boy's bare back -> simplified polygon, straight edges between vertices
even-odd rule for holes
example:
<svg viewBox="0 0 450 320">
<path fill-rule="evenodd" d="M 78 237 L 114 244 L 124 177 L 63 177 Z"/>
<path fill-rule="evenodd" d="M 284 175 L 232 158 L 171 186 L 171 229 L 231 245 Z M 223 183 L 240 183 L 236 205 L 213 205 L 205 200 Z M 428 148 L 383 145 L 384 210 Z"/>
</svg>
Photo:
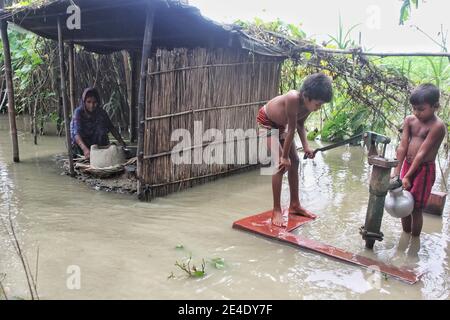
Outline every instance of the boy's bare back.
<svg viewBox="0 0 450 320">
<path fill-rule="evenodd" d="M 290 108 L 296 112 L 297 116 L 297 120 L 305 119 L 309 116 L 310 112 L 301 104 L 301 100 L 299 91 L 292 90 L 287 93 L 283 95 L 278 96 L 274 98 L 267 103 L 266 111 L 269 118 L 277 124 L 281 126 L 286 126 L 289 121 L 288 116 L 288 112 L 287 108 Z"/>
</svg>

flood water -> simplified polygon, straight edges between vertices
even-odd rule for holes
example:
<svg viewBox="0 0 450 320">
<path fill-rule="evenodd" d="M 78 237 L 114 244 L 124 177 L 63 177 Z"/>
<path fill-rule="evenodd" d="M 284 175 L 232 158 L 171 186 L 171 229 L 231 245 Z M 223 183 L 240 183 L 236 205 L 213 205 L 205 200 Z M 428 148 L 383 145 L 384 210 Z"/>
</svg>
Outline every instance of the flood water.
<svg viewBox="0 0 450 320">
<path fill-rule="evenodd" d="M 302 204 L 319 216 L 317 220 L 295 231 L 303 236 L 391 264 L 412 269 L 424 274 L 420 282 L 410 285 L 389 277 L 379 279 L 365 269 L 231 228 L 234 221 L 270 209 L 272 204 L 270 177 L 260 175 L 258 170 L 236 175 L 147 203 L 138 202 L 134 197 L 97 191 L 79 181 L 63 175 L 55 163 L 55 155 L 65 152 L 64 138 L 47 136 L 39 137 L 39 146 L 34 146 L 30 134 L 19 131 L 20 163 L 13 165 L 7 119 L 2 118 L 0 125 L 0 213 L 5 219 L 10 211 L 19 239 L 34 273 L 39 249 L 37 285 L 40 299 L 450 299 L 449 254 L 449 202 L 442 217 L 425 214 L 423 233 L 419 240 L 402 234 L 400 221 L 385 214 L 382 226 L 385 241 L 376 243 L 373 252 L 366 250 L 357 229 L 364 223 L 367 206 L 370 171 L 364 151 L 358 147 L 343 147 L 319 154 L 315 160 L 301 160 L 300 184 Z M 7 275 L 2 282 L 10 297 L 29 298 L 24 273 L 4 227 L 0 223 L 0 272 Z M 207 275 L 200 279 L 191 279 L 174 264 L 190 256 L 197 266 L 205 258 Z M 224 258 L 224 268 L 215 268 L 209 261 L 215 258 Z M 442 191 L 442 177 L 438 171 L 435 190 Z M 282 200 L 288 204 L 287 176 Z M 73 280 L 74 274 L 79 275 L 79 282 Z M 172 272 L 175 278 L 168 279 Z"/>
</svg>

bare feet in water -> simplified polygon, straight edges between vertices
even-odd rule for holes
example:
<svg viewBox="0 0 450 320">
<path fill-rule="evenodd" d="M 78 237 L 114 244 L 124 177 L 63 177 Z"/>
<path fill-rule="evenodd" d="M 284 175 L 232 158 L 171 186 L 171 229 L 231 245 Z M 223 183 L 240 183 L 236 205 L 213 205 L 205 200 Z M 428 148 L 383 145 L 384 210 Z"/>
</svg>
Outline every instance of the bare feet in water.
<svg viewBox="0 0 450 320">
<path fill-rule="evenodd" d="M 288 221 L 288 215 L 286 211 L 284 215 L 283 212 L 284 211 L 277 210 L 273 210 L 272 217 L 272 224 L 279 227 L 287 227 Z"/>
<path fill-rule="evenodd" d="M 300 206 L 296 206 L 294 207 L 290 207 L 289 210 L 289 214 L 299 215 L 302 216 L 312 219 L 316 219 L 317 217 L 316 215 L 304 208 Z"/>
</svg>

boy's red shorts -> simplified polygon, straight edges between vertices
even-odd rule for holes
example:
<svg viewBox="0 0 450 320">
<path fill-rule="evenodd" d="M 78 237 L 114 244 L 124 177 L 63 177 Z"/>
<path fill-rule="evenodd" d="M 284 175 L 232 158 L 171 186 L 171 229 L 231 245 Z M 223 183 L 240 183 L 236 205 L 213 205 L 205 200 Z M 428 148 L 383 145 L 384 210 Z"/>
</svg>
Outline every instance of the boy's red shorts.
<svg viewBox="0 0 450 320">
<path fill-rule="evenodd" d="M 430 196 L 432 188 L 434 184 L 436 176 L 436 167 L 434 162 L 429 162 L 427 163 L 422 163 L 414 174 L 411 181 L 412 186 L 410 190 L 414 198 L 415 202 L 415 209 L 423 209 L 426 205 Z M 402 179 L 406 174 L 411 166 L 411 164 L 406 161 L 403 164 L 400 178 Z"/>
<path fill-rule="evenodd" d="M 267 114 L 265 110 L 265 107 L 264 106 L 260 108 L 257 117 L 257 123 L 263 127 L 267 129 L 279 129 L 281 134 L 283 132 L 287 129 L 283 126 L 278 125 L 268 118 Z"/>
</svg>

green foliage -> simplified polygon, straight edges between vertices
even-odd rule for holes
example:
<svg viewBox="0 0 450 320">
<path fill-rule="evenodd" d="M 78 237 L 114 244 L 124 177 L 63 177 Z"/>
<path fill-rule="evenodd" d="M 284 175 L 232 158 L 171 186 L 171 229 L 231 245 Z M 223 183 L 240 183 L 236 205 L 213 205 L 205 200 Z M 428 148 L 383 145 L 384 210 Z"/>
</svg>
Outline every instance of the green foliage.
<svg viewBox="0 0 450 320">
<path fill-rule="evenodd" d="M 18 2 L 14 5 L 12 6 L 14 7 L 18 7 L 16 8 L 29 6 L 35 1 L 30 0 L 23 0 Z"/>
<path fill-rule="evenodd" d="M 318 129 L 314 129 L 316 130 L 309 131 L 307 135 L 307 139 L 310 141 L 314 141 L 319 135 L 320 133 Z"/>
<path fill-rule="evenodd" d="M 419 1 L 417 0 L 403 0 L 403 2 L 400 11 L 400 19 L 399 24 L 402 25 L 410 18 L 411 10 L 412 5 L 414 5 L 416 9 L 418 9 Z"/>
<path fill-rule="evenodd" d="M 427 57 L 427 61 L 428 61 L 432 70 L 432 78 L 430 82 L 434 82 L 435 86 L 441 87 L 441 85 L 450 84 L 450 65 L 448 61 L 448 59 L 444 59 L 444 57 L 442 57 L 436 61 L 436 59 L 433 59 L 429 57 Z"/>
<path fill-rule="evenodd" d="M 184 258 L 180 261 L 175 261 L 175 265 L 191 278 L 203 278 L 206 274 L 206 263 L 204 257 L 200 266 L 199 267 L 192 263 L 192 253 L 190 253 L 188 258 Z M 221 270 L 225 268 L 225 259 L 220 257 L 216 257 L 209 260 L 207 260 L 210 265 L 215 268 Z M 186 251 L 185 245 L 179 244 L 175 246 L 175 250 Z M 177 278 L 172 271 L 168 278 L 168 279 L 172 279 Z"/>
<path fill-rule="evenodd" d="M 25 74 L 31 71 L 35 68 L 43 63 L 38 51 L 41 47 L 42 42 L 39 38 L 35 36 L 30 33 L 23 33 L 17 32 L 13 30 L 13 31 L 9 33 L 11 53 L 12 57 L 12 62 L 15 72 L 21 74 Z"/>
<path fill-rule="evenodd" d="M 342 112 L 335 115 L 327 121 L 326 120 L 321 136 L 323 141 L 328 141 L 330 142 L 344 140 L 352 135 L 351 130 L 350 122 L 348 117 L 346 113 Z"/>
<path fill-rule="evenodd" d="M 19 9 L 23 7 L 30 7 L 37 8 L 43 5 L 44 4 L 49 2 L 49 0 L 19 0 L 17 1 L 13 1 L 14 3 L 8 8 L 15 9 Z"/>
<path fill-rule="evenodd" d="M 396 58 L 389 58 L 383 59 L 383 65 L 388 68 L 406 76 L 416 85 L 427 82 L 437 85 L 443 92 L 450 92 L 450 64 L 448 59 L 444 57 L 408 57 L 406 58 L 398 57 Z"/>
<path fill-rule="evenodd" d="M 306 37 L 306 33 L 301 29 L 301 24 L 296 25 L 283 22 L 282 20 L 278 19 L 274 21 L 265 21 L 257 17 L 255 17 L 253 21 L 249 22 L 248 21 L 236 20 L 234 24 L 238 25 L 245 29 L 249 29 L 254 28 L 266 30 L 281 34 L 293 39 L 303 39 Z"/>
<path fill-rule="evenodd" d="M 363 132 L 369 128 L 368 119 L 371 111 L 364 106 L 354 104 L 349 101 L 344 101 L 342 96 L 336 99 L 336 107 L 331 112 L 327 120 L 325 121 L 323 129 L 321 133 L 321 140 L 329 142 L 334 142 L 344 140 L 350 138 L 350 137 Z"/>
<path fill-rule="evenodd" d="M 357 27 L 361 24 L 357 24 L 351 27 L 346 31 L 344 26 L 342 22 L 341 15 L 339 15 L 339 21 L 338 32 L 336 36 L 328 35 L 331 39 L 331 40 L 328 44 L 332 43 L 336 44 L 338 49 L 347 49 L 351 47 L 355 47 L 356 43 L 351 39 L 351 32 Z"/>
<path fill-rule="evenodd" d="M 200 278 L 205 276 L 206 274 L 206 269 L 205 271 L 206 264 L 204 259 L 202 259 L 202 262 L 200 268 L 193 264 L 191 265 L 192 258 L 191 256 L 186 260 L 188 261 L 181 261 L 183 262 L 176 261 L 175 266 L 179 267 L 180 269 L 186 273 L 189 277 L 196 278 Z M 169 278 L 173 278 L 173 272 L 169 277 Z"/>
<path fill-rule="evenodd" d="M 49 102 L 54 100 L 54 93 L 47 87 L 40 85 L 49 80 L 47 67 L 44 63 L 42 52 L 44 51 L 44 40 L 30 33 L 19 31 L 14 27 L 10 27 L 8 32 L 9 36 L 11 57 L 11 62 L 13 70 L 13 77 L 16 101 L 16 112 L 19 114 L 30 111 L 34 106 L 37 99 L 45 106 L 54 104 Z M 52 115 L 44 111 L 42 111 L 37 114 L 37 121 L 40 122 L 46 119 L 51 119 Z M 0 42 L 0 60 L 3 61 L 3 44 Z M 20 4 L 26 5 L 24 2 Z"/>
</svg>

